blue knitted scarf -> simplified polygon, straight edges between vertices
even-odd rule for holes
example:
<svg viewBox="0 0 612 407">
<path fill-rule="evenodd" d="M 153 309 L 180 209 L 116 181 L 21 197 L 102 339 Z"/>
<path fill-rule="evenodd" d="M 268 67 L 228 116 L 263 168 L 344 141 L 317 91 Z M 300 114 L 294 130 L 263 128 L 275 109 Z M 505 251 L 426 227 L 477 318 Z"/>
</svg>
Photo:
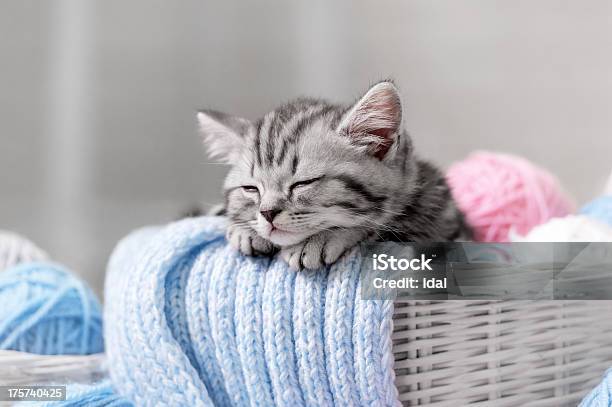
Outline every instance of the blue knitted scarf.
<svg viewBox="0 0 612 407">
<path fill-rule="evenodd" d="M 110 260 L 105 290 L 105 335 L 111 380 L 116 392 L 138 405 L 197 406 L 245 406 L 360 405 L 385 406 L 398 405 L 391 348 L 393 301 L 364 301 L 360 299 L 359 265 L 361 261 L 359 250 L 355 249 L 326 270 L 294 272 L 280 259 L 242 257 L 227 245 L 224 238 L 225 219 L 208 217 L 181 221 L 162 228 L 148 228 L 131 234 L 120 242 Z"/>
</svg>

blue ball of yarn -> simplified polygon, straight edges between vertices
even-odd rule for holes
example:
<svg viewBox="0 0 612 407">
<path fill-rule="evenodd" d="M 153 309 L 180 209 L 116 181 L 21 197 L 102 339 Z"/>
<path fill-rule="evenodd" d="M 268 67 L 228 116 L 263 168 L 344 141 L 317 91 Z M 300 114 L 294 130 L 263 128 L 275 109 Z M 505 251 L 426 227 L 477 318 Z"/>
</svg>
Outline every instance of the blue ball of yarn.
<svg viewBox="0 0 612 407">
<path fill-rule="evenodd" d="M 92 291 L 81 281 L 58 265 L 44 263 L 24 263 L 0 272 L 0 349 L 50 355 L 55 354 L 87 354 L 103 352 L 103 345 L 101 306 Z"/>
<path fill-rule="evenodd" d="M 583 207 L 580 211 L 580 213 L 607 224 L 612 226 L 612 195 L 606 195 L 598 198 L 592 201 Z"/>
</svg>

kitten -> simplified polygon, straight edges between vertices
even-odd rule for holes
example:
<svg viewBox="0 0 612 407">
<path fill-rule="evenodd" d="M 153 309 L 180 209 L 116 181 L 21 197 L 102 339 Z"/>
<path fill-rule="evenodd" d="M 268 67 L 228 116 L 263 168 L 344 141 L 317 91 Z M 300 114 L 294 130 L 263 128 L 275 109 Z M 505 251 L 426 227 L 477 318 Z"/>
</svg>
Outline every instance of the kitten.
<svg viewBox="0 0 612 407">
<path fill-rule="evenodd" d="M 231 219 L 226 236 L 231 245 L 246 255 L 271 254 L 280 248 L 280 255 L 294 269 L 312 269 L 333 263 L 349 248 L 364 240 L 373 240 L 415 242 L 452 240 L 470 235 L 441 172 L 432 165 L 414 156 L 411 139 L 402 128 L 402 108 L 398 91 L 391 81 L 383 81 L 370 88 L 364 96 L 351 106 L 341 107 L 322 100 L 301 98 L 283 105 L 255 122 L 213 111 L 203 111 L 198 114 L 199 124 L 210 156 L 232 165 L 224 186 L 226 215 Z"/>
</svg>

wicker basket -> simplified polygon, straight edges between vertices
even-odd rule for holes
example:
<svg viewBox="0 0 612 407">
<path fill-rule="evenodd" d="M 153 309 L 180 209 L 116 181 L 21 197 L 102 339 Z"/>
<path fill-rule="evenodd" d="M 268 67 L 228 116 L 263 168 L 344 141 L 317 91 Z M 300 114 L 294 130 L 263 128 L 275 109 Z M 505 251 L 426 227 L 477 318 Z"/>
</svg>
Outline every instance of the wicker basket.
<svg viewBox="0 0 612 407">
<path fill-rule="evenodd" d="M 462 406 L 467 405 L 500 407 L 509 406 L 575 406 L 586 393 L 599 382 L 603 373 L 612 363 L 612 301 L 398 301 L 395 305 L 393 341 L 394 347 L 396 382 L 404 406 Z"/>
<path fill-rule="evenodd" d="M 34 385 L 76 383 L 92 383 L 105 376 L 106 371 L 104 354 L 82 355 L 42 355 L 6 350 L 0 350 L 0 386 L 13 385 Z"/>
<path fill-rule="evenodd" d="M 0 386 L 24 385 L 43 385 L 58 384 L 62 385 L 75 383 L 90 384 L 96 382 L 105 377 L 107 373 L 104 354 L 80 355 L 43 355 L 7 350 L 0 350 Z M 10 406 L 14 403 L 0 401 L 0 407 Z"/>
</svg>

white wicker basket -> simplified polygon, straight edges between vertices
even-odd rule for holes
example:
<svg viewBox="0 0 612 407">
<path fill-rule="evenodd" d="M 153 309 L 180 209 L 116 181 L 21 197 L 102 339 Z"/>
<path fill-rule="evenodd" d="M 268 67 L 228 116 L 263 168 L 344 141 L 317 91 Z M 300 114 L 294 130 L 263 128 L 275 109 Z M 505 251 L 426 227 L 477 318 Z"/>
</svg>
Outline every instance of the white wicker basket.
<svg viewBox="0 0 612 407">
<path fill-rule="evenodd" d="M 13 385 L 34 385 L 76 383 L 92 383 L 103 377 L 106 372 L 104 354 L 80 355 L 42 355 L 6 350 L 0 350 L 0 386 Z"/>
<path fill-rule="evenodd" d="M 462 406 L 467 405 L 500 407 L 509 406 L 575 406 L 586 393 L 599 382 L 603 373 L 612 363 L 612 301 L 398 301 L 395 305 L 393 341 L 394 345 L 396 383 L 404 406 Z"/>
</svg>

